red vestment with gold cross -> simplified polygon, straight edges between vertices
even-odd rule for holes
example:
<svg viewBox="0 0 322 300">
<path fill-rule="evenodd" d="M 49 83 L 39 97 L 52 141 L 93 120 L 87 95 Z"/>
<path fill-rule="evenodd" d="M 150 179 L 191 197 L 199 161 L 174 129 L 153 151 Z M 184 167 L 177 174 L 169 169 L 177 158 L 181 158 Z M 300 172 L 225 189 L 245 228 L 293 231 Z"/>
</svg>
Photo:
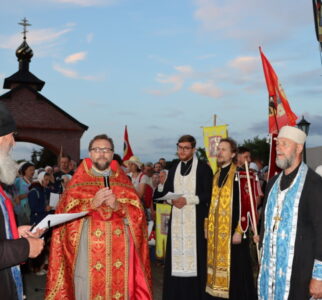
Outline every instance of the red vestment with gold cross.
<svg viewBox="0 0 322 300">
<path fill-rule="evenodd" d="M 116 211 L 107 206 L 103 205 L 95 209 L 91 207 L 91 202 L 98 190 L 104 187 L 104 177 L 95 175 L 92 171 L 92 160 L 85 158 L 71 180 L 56 209 L 56 213 L 73 213 L 85 211 L 90 211 L 87 216 L 67 223 L 54 229 L 52 236 L 45 299 L 65 300 L 75 300 L 74 279 L 78 248 L 82 231 L 83 222 L 87 217 L 88 225 L 88 258 L 89 300 L 152 300 L 151 275 L 147 237 L 147 226 L 144 211 L 139 198 L 130 180 L 124 172 L 118 165 L 109 177 L 110 187 L 115 195 L 119 205 Z"/>
</svg>

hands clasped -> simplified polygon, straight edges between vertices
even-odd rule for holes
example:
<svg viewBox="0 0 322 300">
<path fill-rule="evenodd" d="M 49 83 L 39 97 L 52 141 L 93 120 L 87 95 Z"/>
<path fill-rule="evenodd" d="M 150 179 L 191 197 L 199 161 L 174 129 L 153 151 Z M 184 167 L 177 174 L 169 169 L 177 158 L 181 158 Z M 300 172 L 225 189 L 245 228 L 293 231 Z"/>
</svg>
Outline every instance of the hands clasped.
<svg viewBox="0 0 322 300">
<path fill-rule="evenodd" d="M 175 200 L 172 200 L 172 204 L 177 208 L 181 209 L 183 207 L 187 204 L 187 201 L 185 197 L 181 197 Z"/>
<path fill-rule="evenodd" d="M 107 187 L 106 188 L 100 189 L 95 195 L 93 199 L 92 205 L 95 209 L 96 208 L 105 204 L 107 206 L 111 207 L 112 209 L 116 209 L 117 205 L 116 197 L 114 193 Z"/>
</svg>

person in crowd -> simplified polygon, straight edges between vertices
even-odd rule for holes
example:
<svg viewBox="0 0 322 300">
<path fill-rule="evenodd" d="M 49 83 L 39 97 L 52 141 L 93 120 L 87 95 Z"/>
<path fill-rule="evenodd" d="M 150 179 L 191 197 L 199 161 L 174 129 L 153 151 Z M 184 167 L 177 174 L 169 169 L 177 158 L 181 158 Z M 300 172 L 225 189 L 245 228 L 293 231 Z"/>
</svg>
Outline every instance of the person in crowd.
<svg viewBox="0 0 322 300">
<path fill-rule="evenodd" d="M 54 173 L 55 183 L 55 192 L 60 194 L 63 192 L 62 189 L 62 183 L 61 185 L 62 180 L 62 178 L 61 180 L 62 175 L 67 174 L 73 175 L 74 173 L 74 171 L 70 169 L 70 163 L 71 159 L 69 155 L 65 154 L 64 154 L 60 156 L 59 161 L 59 171 Z"/>
<path fill-rule="evenodd" d="M 196 150 L 196 141 L 194 137 L 190 135 L 185 135 L 180 137 L 177 143 L 177 150 L 179 161 L 173 165 L 170 170 L 162 193 L 155 192 L 155 197 L 157 198 L 171 192 L 182 195 L 168 202 L 172 205 L 172 209 L 167 238 L 163 288 L 163 300 L 189 299 L 194 300 L 204 299 L 205 294 L 206 272 L 206 242 L 204 232 L 204 219 L 207 217 L 211 196 L 213 172 L 206 162 L 197 159 L 195 154 Z"/>
<path fill-rule="evenodd" d="M 238 146 L 237 157 L 237 167 L 241 168 L 245 167 L 244 166 L 246 160 L 248 163 L 248 165 L 251 161 L 251 154 L 250 149 L 246 148 L 248 147 L 241 146 L 239 148 Z"/>
<path fill-rule="evenodd" d="M 62 180 L 62 191 L 64 192 L 66 189 L 69 182 L 72 178 L 73 177 L 69 174 L 64 174 L 64 176 L 63 174 L 61 178 Z"/>
<path fill-rule="evenodd" d="M 242 238 L 242 232 L 240 224 L 240 206 L 239 183 L 236 176 L 237 172 L 236 158 L 237 152 L 237 144 L 232 138 L 225 138 L 220 141 L 217 150 L 217 163 L 219 168 L 214 177 L 211 203 L 207 222 L 207 283 L 206 285 L 207 299 L 253 300 L 257 298 L 253 280 L 252 269 L 249 246 L 249 238 Z"/>
<path fill-rule="evenodd" d="M 21 167 L 19 172 L 22 176 L 17 177 L 14 183 L 17 191 L 17 195 L 15 199 L 15 212 L 17 217 L 17 221 L 19 225 L 30 225 L 30 208 L 28 202 L 28 198 L 29 186 L 31 185 L 33 177 L 35 172 L 35 168 L 33 164 L 29 162 L 25 162 Z"/>
<path fill-rule="evenodd" d="M 153 169 L 154 167 L 154 172 L 160 173 L 159 172 L 161 171 L 162 167 L 161 163 L 158 162 L 154 163 Z"/>
<path fill-rule="evenodd" d="M 116 161 L 112 161 L 114 150 L 113 139 L 103 134 L 94 137 L 89 144 L 89 158 L 85 158 L 77 170 L 56 209 L 56 213 L 63 213 L 90 212 L 84 217 L 67 223 L 53 230 L 49 261 L 49 269 L 48 273 L 45 299 L 59 300 L 64 298 L 69 300 L 110 299 L 152 300 L 151 283 L 151 276 L 147 238 L 147 228 L 144 211 L 137 193 L 130 180 Z"/>
<path fill-rule="evenodd" d="M 149 180 L 148 176 L 143 173 L 142 170 L 143 165 L 140 161 L 137 156 L 133 156 L 128 160 L 124 162 L 124 163 L 128 169 L 129 169 L 130 173 L 128 173 L 132 181 L 132 183 L 136 190 L 141 200 L 146 212 L 147 217 L 147 221 L 151 219 L 151 208 L 153 204 L 152 198 L 153 194 L 153 192 L 152 188 L 149 184 Z"/>
<path fill-rule="evenodd" d="M 33 258 L 39 255 L 43 248 L 44 241 L 38 237 L 44 232 L 37 231 L 34 235 L 30 231 L 30 225 L 17 227 L 12 203 L 0 184 L 0 294 L 2 299 L 19 300 L 23 300 L 23 286 L 19 264 L 25 261 L 28 257 Z M 11 158 L 10 153 L 11 148 L 15 145 L 14 134 L 16 131 L 16 125 L 11 115 L 5 106 L 0 103 L 0 182 L 9 185 L 13 184 L 17 174 L 17 163 Z"/>
<path fill-rule="evenodd" d="M 30 216 L 30 225 L 38 224 L 48 213 L 51 209 L 49 205 L 49 194 L 47 189 L 50 179 L 50 175 L 44 171 L 40 173 L 39 172 L 37 180 L 30 185 L 29 190 L 28 197 L 28 201 L 31 213 Z"/>
<path fill-rule="evenodd" d="M 160 165 L 161 163 L 161 168 L 162 170 L 166 169 L 166 159 L 164 158 L 160 158 L 159 161 Z"/>
<path fill-rule="evenodd" d="M 298 128 L 290 126 L 285 126 L 280 129 L 276 142 L 276 165 L 283 171 L 268 182 L 263 206 L 264 218 L 262 222 L 261 235 L 262 254 L 260 272 L 258 279 L 258 291 L 259 299 L 264 300 L 268 299 L 273 300 L 285 299 L 292 300 L 315 299 L 322 298 L 322 220 L 321 216 L 322 206 L 322 178 L 304 163 L 302 158 L 306 134 Z"/>
</svg>

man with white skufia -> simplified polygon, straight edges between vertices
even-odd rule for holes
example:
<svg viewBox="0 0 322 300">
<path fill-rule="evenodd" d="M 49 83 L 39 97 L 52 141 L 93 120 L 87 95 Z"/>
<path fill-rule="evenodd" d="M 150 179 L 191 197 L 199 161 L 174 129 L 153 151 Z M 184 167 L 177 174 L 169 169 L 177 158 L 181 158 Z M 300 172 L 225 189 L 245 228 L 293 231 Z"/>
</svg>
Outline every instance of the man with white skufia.
<svg viewBox="0 0 322 300">
<path fill-rule="evenodd" d="M 199 300 L 204 299 L 205 294 L 206 272 L 206 240 L 204 236 L 204 219 L 207 217 L 211 196 L 213 172 L 207 163 L 197 159 L 195 154 L 196 148 L 196 139 L 190 135 L 184 135 L 178 140 L 177 147 L 179 161 L 173 165 L 169 172 L 163 191 L 163 195 L 168 192 L 172 192 L 183 195 L 179 198 L 171 201 L 172 207 L 171 218 L 169 226 L 166 250 L 166 254 L 164 274 L 163 297 L 164 300 L 175 300 L 179 299 L 192 300 Z"/>
<path fill-rule="evenodd" d="M 33 234 L 29 231 L 31 226 L 21 226 L 17 228 L 13 208 L 11 201 L 6 193 L 2 188 L 1 183 L 9 185 L 13 184 L 16 176 L 18 167 L 16 163 L 10 156 L 9 152 L 15 143 L 13 134 L 16 130 L 16 126 L 14 121 L 8 110 L 0 102 L 0 294 L 1 299 L 19 300 L 23 300 L 23 290 L 22 281 L 19 264 L 26 260 L 28 257 L 33 258 L 39 255 L 43 248 L 44 241 L 38 238 L 44 231 Z"/>
<path fill-rule="evenodd" d="M 269 181 L 264 202 L 264 218 L 262 223 L 261 238 L 262 250 L 261 267 L 258 282 L 258 294 L 260 300 L 278 300 L 283 299 L 294 300 L 315 299 L 322 298 L 322 220 L 321 216 L 322 208 L 322 179 L 301 160 L 306 136 L 304 132 L 297 128 L 284 125 L 281 129 L 277 138 L 276 149 L 277 154 L 276 161 L 277 166 L 283 170 L 280 174 L 275 176 Z"/>
</svg>

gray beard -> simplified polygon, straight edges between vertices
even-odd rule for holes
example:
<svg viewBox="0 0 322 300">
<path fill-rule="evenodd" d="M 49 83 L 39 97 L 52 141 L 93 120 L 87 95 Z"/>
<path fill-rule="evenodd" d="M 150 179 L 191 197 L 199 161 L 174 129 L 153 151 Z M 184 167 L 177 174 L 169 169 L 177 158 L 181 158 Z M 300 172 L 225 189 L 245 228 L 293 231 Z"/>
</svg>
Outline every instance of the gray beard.
<svg viewBox="0 0 322 300">
<path fill-rule="evenodd" d="M 289 158 L 281 159 L 276 158 L 276 164 L 279 168 L 283 170 L 287 169 L 292 166 L 293 163 L 295 159 L 295 153 L 293 153 Z"/>
<path fill-rule="evenodd" d="M 17 175 L 18 168 L 18 164 L 11 158 L 10 154 L 5 154 L 0 152 L 0 182 L 1 182 L 8 185 L 12 185 L 14 182 Z"/>
</svg>

